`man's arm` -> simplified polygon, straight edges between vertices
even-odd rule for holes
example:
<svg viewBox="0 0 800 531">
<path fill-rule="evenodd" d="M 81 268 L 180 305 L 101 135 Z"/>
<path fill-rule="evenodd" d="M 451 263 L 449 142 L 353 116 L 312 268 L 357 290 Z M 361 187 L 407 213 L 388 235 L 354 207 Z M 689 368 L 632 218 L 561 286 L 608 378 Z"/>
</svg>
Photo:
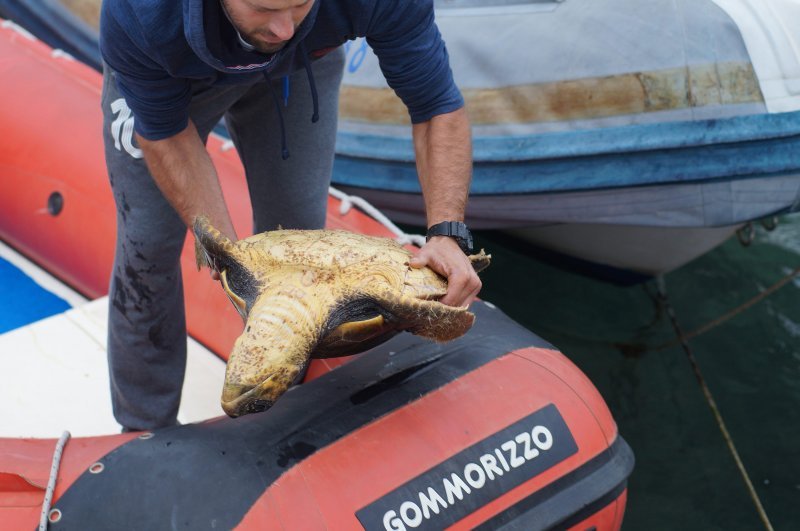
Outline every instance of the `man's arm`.
<svg viewBox="0 0 800 531">
<path fill-rule="evenodd" d="M 202 214 L 208 217 L 213 226 L 235 242 L 237 238 L 223 196 L 218 177 L 210 157 L 193 123 L 190 120 L 188 126 L 182 131 L 175 135 L 165 139 L 150 141 L 136 134 L 136 139 L 142 151 L 149 169 L 158 187 L 188 227 L 192 226 L 195 217 Z"/>
<path fill-rule="evenodd" d="M 471 178 L 472 164 L 471 131 L 464 107 L 453 112 L 437 115 L 425 122 L 414 124 L 412 129 L 418 173 L 425 203 L 428 226 L 444 221 L 463 221 Z M 454 306 L 465 306 L 472 302 L 481 288 L 481 282 L 464 253 L 451 237 L 438 236 L 430 239 L 410 263 L 414 267 L 430 267 L 448 279 L 448 293 L 440 302 Z"/>
</svg>

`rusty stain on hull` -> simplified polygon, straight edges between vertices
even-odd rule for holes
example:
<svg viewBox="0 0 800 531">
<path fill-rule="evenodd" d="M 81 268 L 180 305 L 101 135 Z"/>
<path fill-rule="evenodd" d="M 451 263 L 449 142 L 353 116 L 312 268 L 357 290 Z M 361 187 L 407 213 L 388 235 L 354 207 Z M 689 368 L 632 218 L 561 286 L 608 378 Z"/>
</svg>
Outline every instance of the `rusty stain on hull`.
<svg viewBox="0 0 800 531">
<path fill-rule="evenodd" d="M 483 89 L 462 89 L 472 125 L 486 125 L 502 123 L 524 123 L 587 119 L 715 105 L 764 102 L 752 64 L 732 61 L 731 63 L 693 65 L 688 67 L 591 78 Z M 340 119 L 355 121 L 386 124 L 409 124 L 408 111 L 390 88 L 378 89 L 343 85 L 340 100 Z"/>
<path fill-rule="evenodd" d="M 99 19 L 101 0 L 60 0 L 61 3 L 70 11 L 92 27 L 98 30 L 99 26 Z"/>
</svg>

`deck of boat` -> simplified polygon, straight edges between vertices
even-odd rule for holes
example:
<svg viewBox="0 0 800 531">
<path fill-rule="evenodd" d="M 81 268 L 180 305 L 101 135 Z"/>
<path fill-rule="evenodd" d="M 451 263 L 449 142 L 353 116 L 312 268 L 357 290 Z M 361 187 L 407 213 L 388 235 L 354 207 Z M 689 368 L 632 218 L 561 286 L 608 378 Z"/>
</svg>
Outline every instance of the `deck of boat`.
<svg viewBox="0 0 800 531">
<path fill-rule="evenodd" d="M 49 304 L 57 313 L 33 321 L 0 334 L 0 381 L 5 399 L 0 404 L 0 437 L 27 437 L 48 438 L 57 437 L 66 429 L 76 436 L 94 436 L 119 432 L 120 428 L 112 416 L 106 350 L 108 301 L 106 296 L 90 302 L 0 241 L 0 261 L 17 270 L 17 275 L 0 277 L 0 294 L 11 289 L 6 283 L 23 276 L 24 297 L 1 297 L 0 304 L 7 308 L 34 303 L 38 299 L 55 299 L 63 304 Z M 219 398 L 226 365 L 219 357 L 190 338 L 186 376 L 178 418 L 181 423 L 195 422 L 223 415 Z M 8 328 L 0 321 L 0 330 Z"/>
</svg>

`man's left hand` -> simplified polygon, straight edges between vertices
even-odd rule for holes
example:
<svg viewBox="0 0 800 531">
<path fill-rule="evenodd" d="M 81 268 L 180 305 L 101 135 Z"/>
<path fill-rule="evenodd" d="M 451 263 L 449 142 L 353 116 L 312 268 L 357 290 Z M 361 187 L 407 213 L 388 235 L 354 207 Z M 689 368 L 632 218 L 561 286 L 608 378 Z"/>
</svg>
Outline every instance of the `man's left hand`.
<svg viewBox="0 0 800 531">
<path fill-rule="evenodd" d="M 427 266 L 449 280 L 447 294 L 439 301 L 445 304 L 457 307 L 465 307 L 475 300 L 482 286 L 481 282 L 470 261 L 455 241 L 451 238 L 443 236 L 432 237 L 423 247 L 418 254 L 409 261 L 410 267 L 419 268 Z"/>
</svg>

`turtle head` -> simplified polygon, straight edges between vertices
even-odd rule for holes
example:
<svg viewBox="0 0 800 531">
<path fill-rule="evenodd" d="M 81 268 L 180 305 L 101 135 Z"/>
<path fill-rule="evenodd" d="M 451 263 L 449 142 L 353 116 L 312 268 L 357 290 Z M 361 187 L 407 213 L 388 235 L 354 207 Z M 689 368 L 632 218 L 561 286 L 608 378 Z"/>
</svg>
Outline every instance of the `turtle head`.
<svg viewBox="0 0 800 531">
<path fill-rule="evenodd" d="M 272 407 L 276 401 L 297 379 L 303 375 L 302 367 L 293 367 L 280 363 L 271 365 L 272 372 L 266 376 L 257 371 L 252 371 L 253 367 L 249 363 L 240 361 L 247 358 L 238 353 L 235 348 L 226 368 L 226 375 L 221 400 L 222 408 L 228 416 L 235 418 L 246 414 L 262 412 Z"/>
<path fill-rule="evenodd" d="M 268 410 L 282 394 L 286 392 L 297 379 L 301 378 L 310 358 L 310 353 L 319 336 L 317 321 L 310 313 L 302 310 L 300 302 L 288 296 L 273 293 L 259 298 L 249 313 L 243 333 L 237 338 L 227 364 L 221 401 L 223 409 L 230 417 Z"/>
</svg>

